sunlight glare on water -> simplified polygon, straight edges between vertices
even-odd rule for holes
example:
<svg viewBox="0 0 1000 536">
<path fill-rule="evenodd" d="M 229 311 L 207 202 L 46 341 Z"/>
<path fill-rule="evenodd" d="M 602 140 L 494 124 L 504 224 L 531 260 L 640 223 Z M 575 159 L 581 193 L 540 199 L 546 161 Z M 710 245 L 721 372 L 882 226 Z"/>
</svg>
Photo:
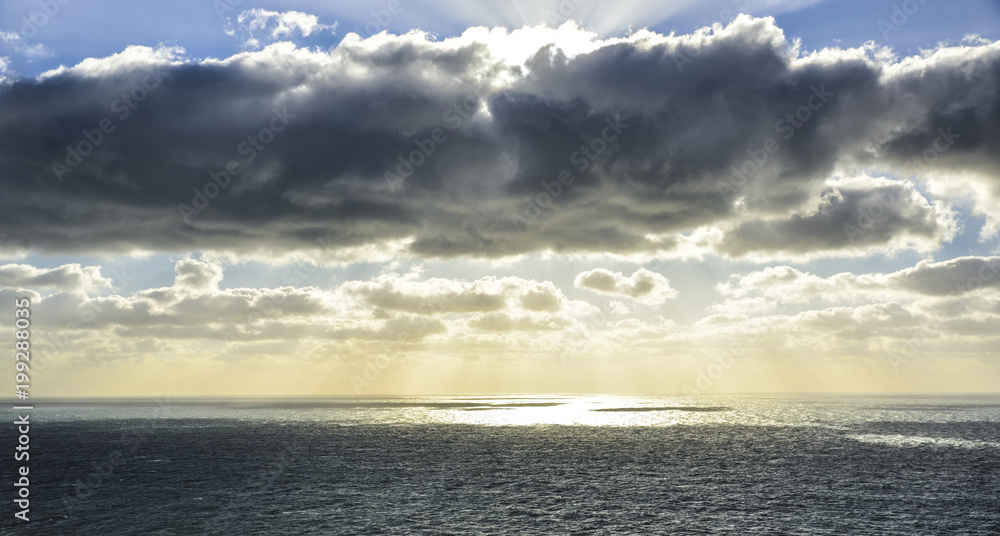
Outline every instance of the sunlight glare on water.
<svg viewBox="0 0 1000 536">
<path fill-rule="evenodd" d="M 665 396 L 551 394 L 547 395 L 512 395 L 375 397 L 265 398 L 172 398 L 164 404 L 148 399 L 112 399 L 66 402 L 52 400 L 38 419 L 49 421 L 81 420 L 94 418 L 171 419 L 227 418 L 241 421 L 324 422 L 341 425 L 392 424 L 426 425 L 459 424 L 490 426 L 537 426 L 541 425 L 637 427 L 656 427 L 680 425 L 813 426 L 839 428 L 865 422 L 1000 422 L 1000 399 L 994 396 L 967 396 L 749 395 L 687 395 Z"/>
<path fill-rule="evenodd" d="M 613 396 L 532 397 L 527 397 L 514 400 L 508 398 L 458 399 L 462 401 L 482 403 L 482 406 L 454 408 L 429 412 L 423 416 L 429 422 L 442 422 L 458 424 L 499 425 L 572 425 L 595 426 L 661 426 L 679 424 L 699 424 L 711 422 L 726 422 L 725 414 L 730 408 L 718 407 L 706 407 L 694 405 L 688 397 L 655 397 Z"/>
</svg>

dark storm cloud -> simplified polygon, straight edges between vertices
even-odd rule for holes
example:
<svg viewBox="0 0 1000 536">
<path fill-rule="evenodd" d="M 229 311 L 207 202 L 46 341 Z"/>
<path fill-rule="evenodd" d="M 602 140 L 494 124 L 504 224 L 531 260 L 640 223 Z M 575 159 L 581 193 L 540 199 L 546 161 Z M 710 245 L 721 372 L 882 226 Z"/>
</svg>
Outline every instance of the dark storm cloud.
<svg viewBox="0 0 1000 536">
<path fill-rule="evenodd" d="M 891 278 L 899 287 L 930 295 L 939 295 L 962 294 L 982 288 L 1000 288 L 1000 257 L 979 257 L 967 256 L 939 262 L 922 261 L 912 268 L 892 274 Z"/>
<path fill-rule="evenodd" d="M 953 230 L 916 190 L 885 180 L 857 180 L 852 183 L 824 189 L 820 204 L 815 211 L 796 215 L 786 219 L 746 222 L 727 233 L 718 250 L 735 257 L 756 251 L 800 254 L 828 250 L 842 250 L 854 247 L 860 248 L 889 244 L 895 239 L 934 245 L 952 238 Z"/>
<path fill-rule="evenodd" d="M 986 173 L 995 179 L 1000 77 L 1000 56 L 996 44 L 952 50 L 948 55 L 924 58 L 920 69 L 875 60 L 857 51 L 828 51 L 804 60 L 796 54 L 770 19 L 741 19 L 716 35 L 669 37 L 653 35 L 606 43 L 569 59 L 555 47 L 542 48 L 521 69 L 496 60 L 497 45 L 470 36 L 440 43 L 413 36 L 376 38 L 363 44 L 348 39 L 329 55 L 281 45 L 221 61 L 182 62 L 136 48 L 37 80 L 22 80 L 0 86 L 0 223 L 8 234 L 4 245 L 54 253 L 208 250 L 278 254 L 324 245 L 333 250 L 411 238 L 410 250 L 418 255 L 495 257 L 541 250 L 635 252 L 673 248 L 674 240 L 649 238 L 709 224 L 737 230 L 721 244 L 725 253 L 785 250 L 806 252 L 847 247 L 841 233 L 878 189 L 841 196 L 823 212 L 774 223 L 774 218 L 802 211 L 838 163 L 884 160 L 905 167 L 949 126 L 957 133 L 935 165 Z M 862 245 L 884 245 L 904 235 L 941 236 L 933 215 L 898 212 L 862 238 Z M 85 150 L 97 146 L 77 163 L 67 146 Z M 510 81 L 501 90 L 487 89 L 496 80 Z"/>
</svg>

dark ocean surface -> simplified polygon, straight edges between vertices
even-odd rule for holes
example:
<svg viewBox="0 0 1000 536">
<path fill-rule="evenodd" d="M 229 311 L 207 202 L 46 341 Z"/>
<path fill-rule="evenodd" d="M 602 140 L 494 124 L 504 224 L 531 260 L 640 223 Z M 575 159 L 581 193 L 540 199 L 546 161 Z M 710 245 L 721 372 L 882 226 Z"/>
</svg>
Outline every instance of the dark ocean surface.
<svg viewBox="0 0 1000 536">
<path fill-rule="evenodd" d="M 14 519 L 16 426 L 7 424 L 0 447 L 8 450 L 1 467 L 7 487 L 1 534 L 92 535 L 517 534 L 603 534 L 1000 535 L 1000 396 L 743 396 L 614 397 L 549 396 L 274 399 L 198 399 L 36 402 L 30 418 L 30 523 Z"/>
</svg>

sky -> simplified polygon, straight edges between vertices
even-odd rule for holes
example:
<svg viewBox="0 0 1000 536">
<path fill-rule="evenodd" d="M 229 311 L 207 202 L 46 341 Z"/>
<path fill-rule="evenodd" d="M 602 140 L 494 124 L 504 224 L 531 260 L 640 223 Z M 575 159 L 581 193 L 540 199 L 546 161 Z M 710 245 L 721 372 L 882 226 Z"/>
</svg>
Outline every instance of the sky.
<svg viewBox="0 0 1000 536">
<path fill-rule="evenodd" d="M 191 395 L 334 395 L 519 393 L 992 392 L 1000 386 L 1000 50 L 997 2 L 760 0 L 659 2 L 578 0 L 494 4 L 458 0 L 353 2 L 216 0 L 157 2 L 38 0 L 0 4 L 0 311 L 14 325 L 14 299 L 32 301 L 32 393 L 41 396 Z"/>
</svg>

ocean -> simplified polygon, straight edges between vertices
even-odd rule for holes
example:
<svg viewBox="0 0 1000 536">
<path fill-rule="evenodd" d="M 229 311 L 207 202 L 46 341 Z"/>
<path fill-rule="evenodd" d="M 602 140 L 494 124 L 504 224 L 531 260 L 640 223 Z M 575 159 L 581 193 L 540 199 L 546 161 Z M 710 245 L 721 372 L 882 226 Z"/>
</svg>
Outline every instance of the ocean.
<svg viewBox="0 0 1000 536">
<path fill-rule="evenodd" d="M 784 534 L 813 535 L 1000 535 L 1000 396 L 729 395 L 725 396 L 507 396 L 374 398 L 49 400 L 37 402 L 30 416 L 30 522 L 14 519 L 16 488 L 9 484 L 0 534 L 51 535 L 244 535 L 379 534 L 614 535 L 643 534 L 709 535 Z M 2 463 L 4 478 L 13 483 L 20 463 L 7 454 Z M 13 452 L 19 438 L 15 426 L 7 425 L 2 444 Z"/>
</svg>

